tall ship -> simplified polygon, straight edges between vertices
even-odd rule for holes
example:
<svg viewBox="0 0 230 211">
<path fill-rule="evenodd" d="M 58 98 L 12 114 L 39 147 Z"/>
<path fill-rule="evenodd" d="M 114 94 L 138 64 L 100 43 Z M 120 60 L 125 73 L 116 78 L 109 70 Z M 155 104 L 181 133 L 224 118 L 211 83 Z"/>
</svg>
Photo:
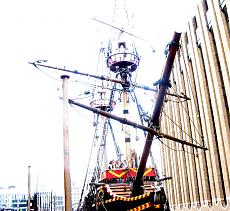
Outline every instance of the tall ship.
<svg viewBox="0 0 230 211">
<path fill-rule="evenodd" d="M 170 208 L 164 188 L 163 183 L 171 179 L 171 175 L 160 175 L 152 150 L 155 141 L 164 138 L 177 143 L 195 148 L 207 149 L 204 147 L 161 132 L 161 119 L 162 109 L 166 100 L 167 96 L 177 99 L 190 100 L 186 95 L 174 94 L 170 91 L 171 83 L 170 79 L 175 57 L 180 47 L 180 41 L 181 33 L 173 32 L 172 37 L 165 50 L 165 63 L 160 78 L 153 78 L 154 83 L 151 87 L 137 83 L 135 78 L 142 77 L 142 72 L 140 68 L 141 56 L 131 38 L 139 38 L 125 30 L 125 26 L 118 27 L 96 19 L 94 20 L 100 24 L 103 24 L 113 28 L 115 32 L 112 39 L 108 39 L 107 47 L 101 48 L 100 52 L 103 57 L 104 67 L 98 74 L 93 74 L 49 65 L 41 60 L 30 63 L 36 67 L 57 71 L 62 74 L 61 78 L 63 82 L 63 107 L 64 146 L 65 168 L 64 172 L 65 184 L 65 210 L 72 210 L 70 187 L 71 189 L 68 159 L 68 125 L 66 121 L 68 117 L 68 105 L 79 107 L 86 110 L 95 117 L 94 124 L 95 131 L 92 145 L 95 150 L 94 154 L 91 152 L 84 153 L 89 157 L 89 161 L 88 165 L 94 164 L 93 168 L 87 167 L 87 171 L 82 186 L 79 203 L 77 209 L 79 211 L 110 211 L 165 210 L 170 210 Z M 85 93 L 85 95 L 90 95 L 88 105 L 80 102 L 80 100 L 71 99 L 68 95 L 68 81 L 71 75 L 80 75 L 84 77 L 86 81 L 90 79 L 95 80 L 91 90 Z M 153 100 L 152 104 L 148 103 L 141 92 L 151 92 Z M 119 122 L 122 132 L 116 132 L 114 125 Z M 152 68 L 149 68 L 147 77 L 155 77 Z M 142 133 L 143 140 L 132 140 L 137 138 L 136 132 Z M 87 133 L 89 125 L 85 125 L 85 130 L 81 133 Z M 146 111 L 145 108 L 149 104 L 151 108 Z"/>
</svg>

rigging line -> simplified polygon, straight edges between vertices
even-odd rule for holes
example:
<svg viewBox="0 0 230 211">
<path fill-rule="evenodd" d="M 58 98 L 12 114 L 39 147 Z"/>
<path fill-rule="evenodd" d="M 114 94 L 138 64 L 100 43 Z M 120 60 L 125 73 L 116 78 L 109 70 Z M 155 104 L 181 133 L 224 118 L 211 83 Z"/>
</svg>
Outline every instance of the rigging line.
<svg viewBox="0 0 230 211">
<path fill-rule="evenodd" d="M 75 81 L 69 81 L 72 83 L 77 83 L 90 86 L 91 87 L 96 85 L 91 83 L 78 80 L 73 80 Z"/>
<path fill-rule="evenodd" d="M 188 145 L 197 148 L 208 150 L 206 147 L 199 146 L 181 139 L 171 136 L 167 134 L 161 133 L 157 131 L 156 132 L 156 128 L 148 127 L 141 125 L 135 122 L 133 122 L 125 118 L 120 117 L 104 111 L 100 110 L 96 108 L 93 108 L 89 106 L 73 101 L 69 99 L 69 103 L 91 111 L 94 113 L 98 113 L 106 117 L 111 118 L 126 125 L 130 125 L 136 128 L 137 128 L 148 131 L 150 133 L 154 135 L 158 135 L 159 137 L 163 137 L 182 144 L 184 145 Z"/>
<path fill-rule="evenodd" d="M 124 30 L 125 29 L 120 29 L 120 28 L 107 23 L 103 21 L 99 20 L 95 18 L 92 18 L 92 20 L 94 20 L 108 26 L 120 31 L 121 33 L 125 33 L 131 36 L 136 38 L 137 39 L 141 40 L 149 45 L 151 48 L 152 49 L 154 50 L 154 48 L 150 42 L 144 39 L 139 36 L 133 34 L 129 32 Z"/>
<path fill-rule="evenodd" d="M 174 149 L 170 147 L 166 144 L 158 137 L 156 138 L 165 146 L 169 149 L 176 152 L 185 152 L 189 154 L 191 154 L 195 156 L 199 155 L 194 153 L 189 152 L 184 149 L 183 150 L 175 149 Z"/>
<path fill-rule="evenodd" d="M 95 139 L 96 141 L 97 139 L 98 143 L 97 147 L 96 145 L 97 151 L 99 153 L 97 153 L 94 166 L 95 166 L 94 169 L 93 173 L 93 177 L 98 180 L 98 179 L 100 176 L 101 166 L 100 168 L 101 164 L 99 158 L 101 151 L 101 149 L 103 138 L 100 142 L 99 140 L 98 142 L 99 136 L 96 136 Z M 97 125 L 100 127 L 103 127 L 101 126 L 100 126 L 99 121 L 97 121 Z"/>
<path fill-rule="evenodd" d="M 87 166 L 86 173 L 83 185 L 81 194 L 79 202 L 79 205 L 80 206 L 81 202 L 82 202 L 82 198 L 84 193 L 85 186 L 88 175 L 90 162 L 91 160 L 92 153 L 95 143 L 96 137 L 95 139 L 97 132 L 98 128 L 96 127 L 94 132 L 94 136 L 91 147 L 90 152 L 90 153 Z M 99 115 L 98 113 L 97 117 L 97 121 L 98 121 Z M 80 207 L 79 207 L 78 206 L 78 211 L 79 209 Z"/>
<path fill-rule="evenodd" d="M 189 121 L 190 121 L 197 132 L 202 140 L 203 140 L 203 136 L 196 126 L 195 125 L 194 121 L 193 121 L 189 115 L 189 113 L 183 104 L 180 98 L 178 97 L 179 102 L 186 114 L 189 119 Z M 172 86 L 172 88 L 175 94 L 175 90 Z"/>
<path fill-rule="evenodd" d="M 95 88 L 93 87 L 98 87 L 110 90 L 113 90 L 113 88 L 104 87 L 99 85 L 96 86 L 95 84 L 87 82 L 83 82 L 83 81 L 82 81 L 77 80 L 73 82 L 85 84 L 89 86 Z M 117 91 L 121 91 L 121 89 L 116 88 L 115 90 Z"/>
<path fill-rule="evenodd" d="M 191 138 L 191 140 L 198 144 L 198 145 L 202 146 L 199 142 L 192 138 L 192 135 L 191 137 L 187 132 L 183 130 L 183 128 L 178 125 L 174 120 L 163 111 L 161 112 L 173 123 L 184 133 L 190 138 Z"/>
<path fill-rule="evenodd" d="M 61 79 L 58 79 L 51 76 L 44 71 L 42 69 L 38 67 L 38 64 L 37 66 L 35 61 L 34 63 L 32 63 L 35 67 L 45 75 L 52 79 L 56 81 L 61 81 Z M 30 62 L 30 64 L 31 64 L 31 63 Z"/>
<path fill-rule="evenodd" d="M 98 56 L 96 70 L 96 74 L 98 74 L 99 66 L 101 54 L 104 50 L 104 48 L 100 48 L 99 55 Z M 94 87 L 93 92 L 94 92 L 97 87 L 97 85 L 94 86 L 96 87 Z M 95 84 L 96 84 L 97 84 L 96 82 L 96 78 L 95 80 Z"/>
<path fill-rule="evenodd" d="M 108 211 L 104 204 L 104 202 L 102 198 L 100 197 L 98 197 L 102 205 L 105 210 L 106 211 Z"/>
<path fill-rule="evenodd" d="M 110 119 L 106 118 L 104 121 L 103 125 L 99 124 L 102 125 L 99 127 L 103 128 L 102 134 L 101 137 L 101 141 L 100 144 L 101 142 L 100 146 L 104 146 L 106 143 L 106 139 L 105 139 L 108 133 L 108 120 Z"/>
<path fill-rule="evenodd" d="M 91 123 L 92 122 L 87 116 L 82 114 L 82 112 L 79 112 L 78 109 L 71 104 L 70 103 L 71 108 L 84 118 L 89 122 Z"/>
<path fill-rule="evenodd" d="M 191 91 L 193 98 L 194 100 L 195 98 L 195 96 L 192 88 L 191 87 L 192 87 L 191 84 L 191 80 L 189 75 L 188 72 L 185 60 L 184 53 L 182 51 L 182 48 L 180 48 L 181 53 L 182 52 L 181 55 L 182 55 L 185 68 L 185 70 L 189 80 L 188 79 L 189 86 L 191 90 Z"/>
<path fill-rule="evenodd" d="M 52 79 L 56 81 L 61 81 L 61 79 L 58 79 L 51 76 L 44 71 L 40 68 L 39 67 L 39 66 L 34 63 L 32 64 L 42 73 Z M 55 85 L 55 89 L 59 91 L 60 89 L 56 86 Z M 39 60 L 42 62 L 47 62 L 47 60 Z M 39 63 L 38 60 L 37 62 Z"/>
<path fill-rule="evenodd" d="M 97 163 L 96 167 L 98 171 L 97 174 L 98 179 L 100 177 L 103 161 L 106 158 L 104 153 L 105 153 L 106 146 L 107 142 L 106 144 L 106 139 L 108 132 L 108 122 L 109 118 L 107 118 L 104 123 L 103 129 L 103 133 L 101 137 L 101 141 L 99 147 L 97 157 Z"/>
<path fill-rule="evenodd" d="M 114 3 L 113 17 L 112 21 L 114 24 L 115 17 L 117 6 L 117 0 L 115 0 Z"/>
<path fill-rule="evenodd" d="M 117 155 L 118 160 L 122 160 L 121 159 L 122 154 L 118 144 L 117 144 L 113 129 L 111 124 L 110 119 L 108 122 L 112 136 L 114 142 L 115 148 Z"/>
<path fill-rule="evenodd" d="M 124 0 L 124 9 L 125 11 L 128 24 L 130 27 L 130 22 L 128 13 L 127 4 L 126 0 Z"/>
<path fill-rule="evenodd" d="M 143 118 L 141 115 L 141 111 L 143 111 L 143 109 L 140 104 L 134 91 L 133 94 L 134 92 L 134 96 L 137 108 L 140 120 L 142 125 L 144 125 Z M 144 136 L 146 137 L 147 133 L 146 131 L 142 131 L 144 132 Z"/>
<path fill-rule="evenodd" d="M 130 79 L 133 87 L 135 87 L 135 84 L 137 84 L 136 81 L 137 81 L 137 77 L 139 72 L 138 69 L 139 71 L 139 65 L 138 65 L 136 70 L 134 76 L 133 75 L 131 76 L 135 79 L 132 81 L 130 76 Z"/>
<path fill-rule="evenodd" d="M 89 96 L 82 97 L 72 98 L 72 100 L 77 100 L 91 98 L 93 96 L 91 95 Z"/>
<path fill-rule="evenodd" d="M 129 134 L 121 129 L 114 129 L 116 130 L 113 129 L 114 132 L 117 133 L 115 132 L 120 133 Z M 104 124 L 100 123 L 98 123 L 98 127 L 103 128 Z"/>
<path fill-rule="evenodd" d="M 192 95 L 193 99 L 197 99 L 195 97 L 195 93 L 194 95 L 195 89 L 194 92 L 193 91 L 191 83 L 191 81 L 190 77 L 188 73 L 188 69 L 186 65 L 185 58 L 183 52 L 181 54 L 182 56 L 185 68 L 185 70 L 189 80 L 188 81 L 189 85 Z M 202 137 L 202 138 L 204 142 L 203 136 L 200 131 L 196 128 L 195 124 L 192 120 L 192 122 L 199 135 Z M 196 112 L 199 114 L 199 118 L 200 118 L 200 114 L 197 110 L 196 108 Z M 182 51 L 182 49 L 179 50 Z"/>
<path fill-rule="evenodd" d="M 175 102 L 175 103 L 186 102 L 187 100 L 186 99 L 182 101 L 181 99 L 181 101 L 173 100 L 172 100 L 168 98 L 166 98 L 166 101 Z"/>
<path fill-rule="evenodd" d="M 33 63 L 29 62 L 29 64 L 31 64 L 35 66 L 39 66 L 48 68 L 61 71 L 70 73 L 74 74 L 78 74 L 84 76 L 90 77 L 93 78 L 97 78 L 97 79 L 109 81 L 122 84 L 123 85 L 128 85 L 120 80 L 110 78 L 103 75 L 99 76 L 87 73 L 80 72 L 77 70 L 70 70 L 62 68 L 50 66 L 48 65 L 38 64 L 35 62 Z M 147 86 L 135 84 L 131 84 L 131 85 L 136 87 L 142 89 L 149 91 L 157 92 L 157 89 L 152 88 Z M 166 95 L 175 96 L 175 94 L 170 93 L 166 93 Z M 189 100 L 190 99 L 186 96 L 179 96 L 182 98 L 187 99 Z M 177 94 L 176 96 L 178 96 Z"/>
<path fill-rule="evenodd" d="M 133 92 L 134 94 L 134 96 L 136 104 L 138 111 L 139 117 L 142 125 L 144 125 L 143 118 L 141 115 L 141 111 L 144 111 L 141 105 L 138 100 L 135 92 Z M 156 163 L 155 163 L 153 155 L 151 149 L 150 152 L 150 156 L 152 160 L 152 164 L 156 166 Z M 143 130 L 145 138 L 147 136 L 147 132 L 144 130 Z M 154 141 L 156 138 L 153 139 L 153 140 Z"/>
</svg>

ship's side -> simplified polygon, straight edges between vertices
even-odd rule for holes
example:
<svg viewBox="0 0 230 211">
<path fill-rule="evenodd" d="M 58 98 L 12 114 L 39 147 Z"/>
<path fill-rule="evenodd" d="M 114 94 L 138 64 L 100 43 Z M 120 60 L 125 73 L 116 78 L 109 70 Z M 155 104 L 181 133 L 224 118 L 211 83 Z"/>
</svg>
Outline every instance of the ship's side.
<svg viewBox="0 0 230 211">
<path fill-rule="evenodd" d="M 100 183 L 91 183 L 91 190 L 85 199 L 83 210 L 89 211 L 96 210 L 119 210 L 124 211 L 145 210 L 167 210 L 168 204 L 164 191 L 163 187 L 161 186 L 161 182 L 157 182 L 157 175 L 154 168 L 146 168 L 144 175 L 143 187 L 143 194 L 136 196 L 132 196 L 132 183 L 135 178 L 137 170 L 136 168 L 131 168 L 129 169 L 109 169 L 102 173 L 102 177 Z"/>
</svg>

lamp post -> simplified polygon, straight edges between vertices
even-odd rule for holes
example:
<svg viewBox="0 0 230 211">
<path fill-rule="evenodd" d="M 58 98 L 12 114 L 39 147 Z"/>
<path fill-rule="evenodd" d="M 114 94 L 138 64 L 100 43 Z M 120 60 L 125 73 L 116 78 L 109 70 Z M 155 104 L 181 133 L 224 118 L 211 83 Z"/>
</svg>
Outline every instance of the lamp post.
<svg viewBox="0 0 230 211">
<path fill-rule="evenodd" d="M 29 180 L 31 180 L 30 175 L 30 170 L 31 166 L 28 166 L 28 193 L 27 206 L 27 211 L 30 211 L 30 194 L 31 196 L 30 189 L 30 185 L 31 181 Z"/>
</svg>

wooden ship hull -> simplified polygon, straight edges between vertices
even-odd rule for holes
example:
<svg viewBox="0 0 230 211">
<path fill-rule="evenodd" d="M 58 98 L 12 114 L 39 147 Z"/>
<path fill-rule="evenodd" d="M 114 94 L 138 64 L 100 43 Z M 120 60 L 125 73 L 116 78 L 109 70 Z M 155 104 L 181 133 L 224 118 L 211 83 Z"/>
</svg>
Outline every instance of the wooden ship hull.
<svg viewBox="0 0 230 211">
<path fill-rule="evenodd" d="M 132 187 L 129 185 L 134 181 L 138 168 L 131 168 L 129 169 L 118 169 L 106 170 L 102 175 L 102 180 L 98 183 L 91 183 L 91 190 L 85 198 L 83 210 L 88 211 L 98 210 L 99 211 L 109 210 L 113 211 L 117 210 L 121 211 L 154 210 L 169 210 L 169 208 L 166 197 L 163 187 L 160 187 L 157 183 L 157 176 L 156 172 L 154 168 L 146 168 L 144 175 L 143 190 L 143 194 L 136 196 L 132 196 Z"/>
</svg>

